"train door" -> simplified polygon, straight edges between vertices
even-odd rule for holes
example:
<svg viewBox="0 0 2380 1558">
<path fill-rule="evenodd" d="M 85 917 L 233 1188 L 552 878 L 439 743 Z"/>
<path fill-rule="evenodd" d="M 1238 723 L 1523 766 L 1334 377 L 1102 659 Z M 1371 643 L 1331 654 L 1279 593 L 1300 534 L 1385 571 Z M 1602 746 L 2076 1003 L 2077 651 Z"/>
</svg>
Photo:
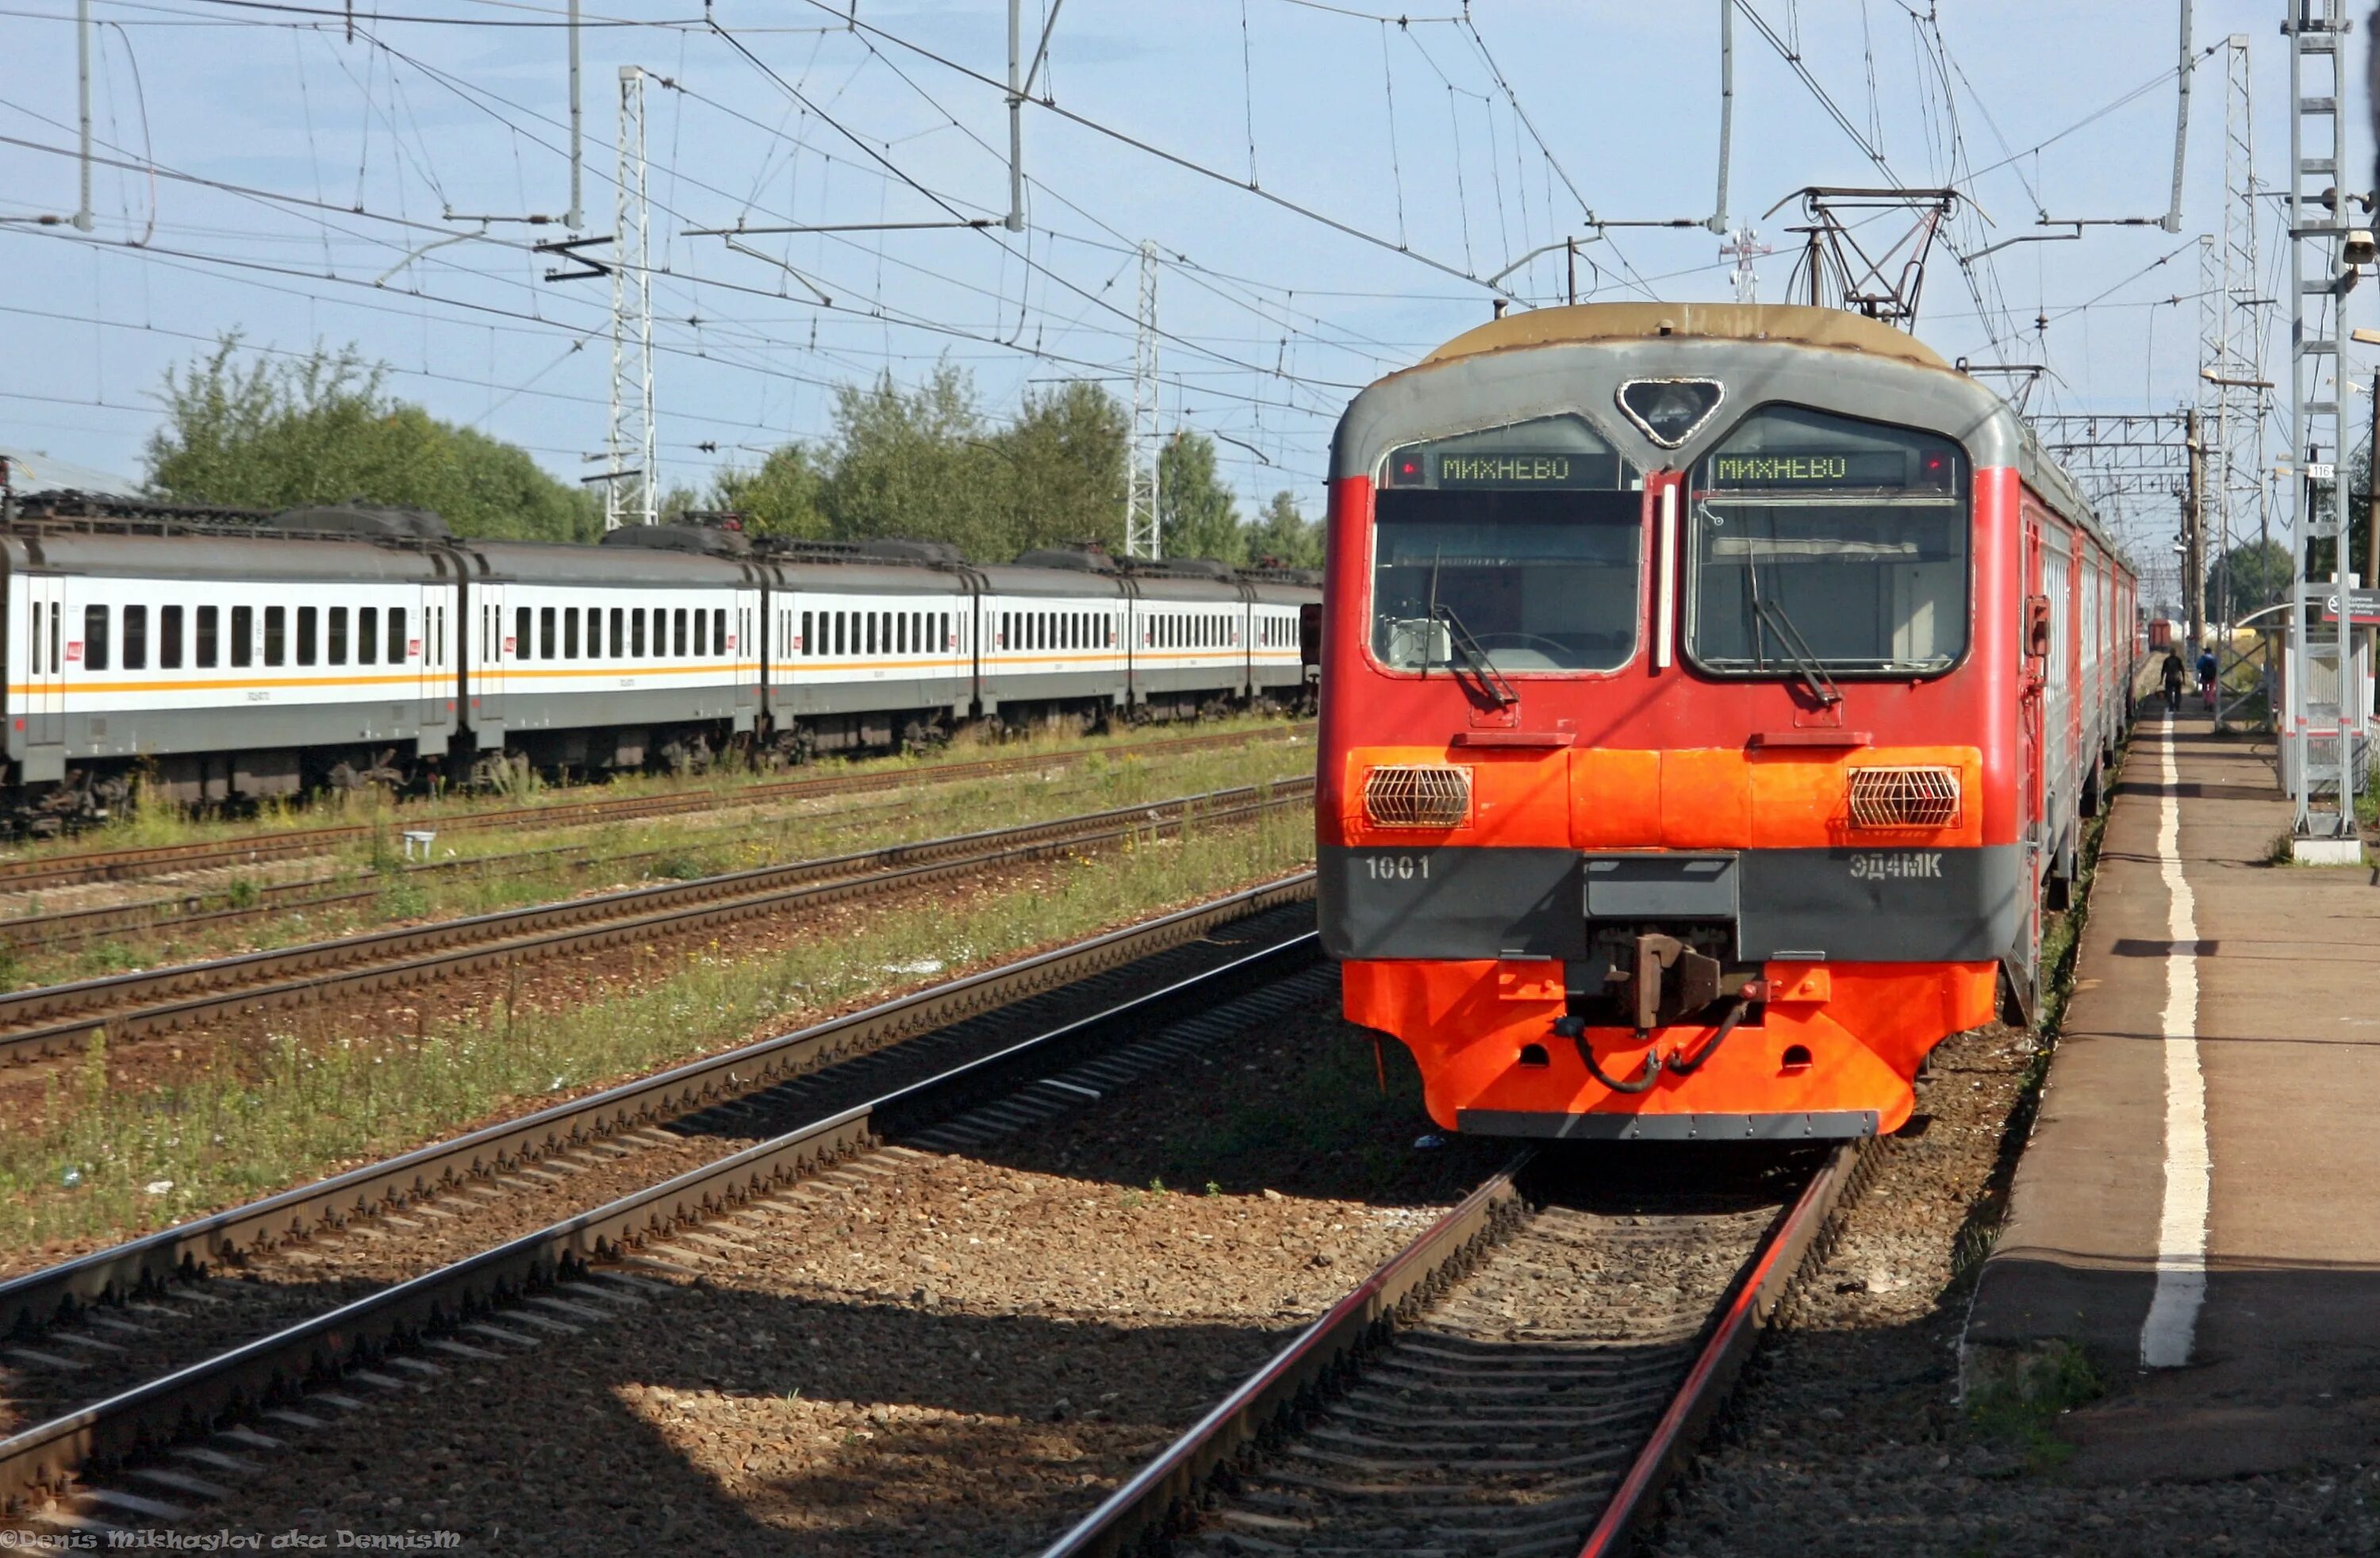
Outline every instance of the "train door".
<svg viewBox="0 0 2380 1558">
<path fill-rule="evenodd" d="M 425 751 L 443 750 L 444 732 L 453 724 L 452 700 L 457 685 L 447 651 L 445 617 L 455 594 L 440 583 L 419 588 L 415 613 L 407 626 L 407 661 L 416 674 Z"/>
<path fill-rule="evenodd" d="M 475 704 L 502 696 L 507 690 L 510 663 L 520 651 L 514 639 L 514 625 L 507 607 L 506 588 L 500 580 L 480 581 L 471 591 L 479 633 L 468 670 Z M 496 712 L 498 706 L 490 706 L 490 712 Z"/>
<path fill-rule="evenodd" d="M 27 690 L 23 704 L 27 746 L 56 746 L 64 740 L 64 688 L 61 663 L 64 629 L 64 578 L 55 575 L 27 574 L 27 628 L 16 651 L 25 656 Z"/>
<path fill-rule="evenodd" d="M 731 615 L 730 638 L 727 646 L 731 675 L 735 683 L 735 706 L 739 712 L 737 729 L 748 728 L 759 697 L 760 643 L 756 632 L 755 619 L 759 614 L 758 596 L 736 593 L 737 603 Z"/>
</svg>

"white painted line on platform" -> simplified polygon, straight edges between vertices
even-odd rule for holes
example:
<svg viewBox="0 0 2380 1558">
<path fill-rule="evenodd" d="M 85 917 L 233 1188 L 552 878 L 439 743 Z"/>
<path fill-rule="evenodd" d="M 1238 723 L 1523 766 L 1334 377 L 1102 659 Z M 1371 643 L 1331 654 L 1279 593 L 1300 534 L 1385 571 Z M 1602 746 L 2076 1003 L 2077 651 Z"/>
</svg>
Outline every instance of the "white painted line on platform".
<svg viewBox="0 0 2380 1558">
<path fill-rule="evenodd" d="M 2179 840 L 2179 774 L 2173 742 L 2173 718 L 2168 712 L 2160 736 L 2161 794 L 2157 849 L 2161 876 L 2169 895 L 2167 998 L 2162 1018 L 2166 1106 L 2163 1199 L 2155 1296 L 2141 1333 L 2141 1361 L 2149 1368 L 2181 1367 L 2189 1362 L 2205 1289 L 2211 1163 L 2207 1136 L 2204 1083 L 2197 1045 L 2198 986 L 2194 896 L 2182 873 Z"/>
</svg>

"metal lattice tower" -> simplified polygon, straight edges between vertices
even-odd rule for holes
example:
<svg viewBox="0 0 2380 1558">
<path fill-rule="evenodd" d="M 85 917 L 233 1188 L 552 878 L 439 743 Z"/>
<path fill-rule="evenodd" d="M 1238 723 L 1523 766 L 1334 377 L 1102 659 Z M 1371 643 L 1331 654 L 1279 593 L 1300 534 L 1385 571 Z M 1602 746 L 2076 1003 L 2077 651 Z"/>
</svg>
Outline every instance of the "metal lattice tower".
<svg viewBox="0 0 2380 1558">
<path fill-rule="evenodd" d="M 607 530 L 627 524 L 652 524 L 657 519 L 658 487 L 651 347 L 651 305 L 643 71 L 627 65 L 619 70 L 620 100 L 616 194 L 616 257 L 613 262 L 612 371 L 605 526 Z"/>
<path fill-rule="evenodd" d="M 2235 33 L 2226 43 L 2225 194 L 2219 235 L 2203 241 L 2200 410 L 2205 447 L 2205 512 L 2207 552 L 2216 567 L 2216 596 L 2228 615 L 2228 579 L 2222 565 L 2232 548 L 2257 531 L 2263 494 L 2265 420 L 2271 407 L 2271 391 L 2263 375 L 2264 310 L 2271 300 L 2261 297 L 2247 35 Z"/>
<path fill-rule="evenodd" d="M 1157 347 L 1157 251 L 1154 243 L 1144 239 L 1141 245 L 1131 442 L 1128 456 L 1125 549 L 1127 555 L 1151 559 L 1161 557 L 1158 465 L 1160 444 Z"/>
<path fill-rule="evenodd" d="M 2319 621 L 2325 597 L 2344 588 L 2340 577 L 2343 542 L 2331 547 L 2330 580 L 2309 578 L 2310 544 L 2342 538 L 2338 477 L 2347 383 L 2340 308 L 2352 274 L 2343 272 L 2343 239 L 2350 224 L 2340 180 L 2345 163 L 2343 108 L 2351 77 L 2340 56 L 2348 30 L 2338 0 L 2290 0 L 2290 153 L 2287 200 L 2291 303 L 2289 513 L 2294 578 L 2288 625 L 2287 711 L 2282 729 L 2283 772 L 2292 797 L 2296 836 L 2302 841 L 2355 837 L 2355 771 L 2365 722 L 2351 646 L 2351 611 L 2338 609 L 2335 629 Z"/>
</svg>

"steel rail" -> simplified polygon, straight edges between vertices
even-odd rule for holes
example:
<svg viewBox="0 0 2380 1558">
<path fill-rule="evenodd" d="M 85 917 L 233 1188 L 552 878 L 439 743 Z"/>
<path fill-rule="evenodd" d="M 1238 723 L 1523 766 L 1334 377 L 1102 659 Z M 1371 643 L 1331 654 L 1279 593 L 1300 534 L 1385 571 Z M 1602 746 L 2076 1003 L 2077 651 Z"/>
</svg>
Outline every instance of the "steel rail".
<svg viewBox="0 0 2380 1558">
<path fill-rule="evenodd" d="M 0 893 L 135 878 L 164 869 L 197 870 L 300 856 L 370 838 L 380 828 L 408 825 L 456 832 L 492 828 L 563 826 L 710 809 L 761 802 L 879 791 L 1079 764 L 1092 755 L 1171 754 L 1253 743 L 1293 739 L 1313 728 L 1303 724 L 1259 731 L 1224 733 L 1076 749 L 752 784 L 723 796 L 714 791 L 584 800 L 540 806 L 422 815 L 381 824 L 334 824 L 231 838 L 0 861 Z"/>
<path fill-rule="evenodd" d="M 1182 1012 L 1211 1006 L 1220 990 L 1300 969 L 1319 955 L 1318 937 L 1309 930 L 1185 980 L 1071 1021 L 653 1186 L 272 1333 L 0 1440 L 0 1506 L 43 1487 L 55 1487 L 90 1462 L 131 1456 L 216 1418 L 423 1333 L 455 1325 L 471 1313 L 618 1252 L 641 1240 L 761 1195 L 819 1164 L 1030 1079 L 1067 1057 L 1140 1036 Z"/>
<path fill-rule="evenodd" d="M 615 892 L 170 967 L 0 994 L 0 1060 L 26 1060 L 83 1045 L 99 1030 L 116 1040 L 188 1026 L 227 1009 L 303 1004 L 334 994 L 404 985 L 490 965 L 691 931 L 803 903 L 820 905 L 943 881 L 1145 833 L 1174 831 L 1196 822 L 1227 822 L 1307 798 L 1314 781 L 1304 776 L 1269 786 L 1243 786 L 1068 818 Z"/>
<path fill-rule="evenodd" d="M 1661 1491 L 1692 1457 L 1711 1420 L 1725 1402 L 1765 1327 L 1815 1250 L 1835 1210 L 1876 1155 L 1865 1143 L 1852 1142 L 1837 1147 L 1796 1199 L 1738 1282 L 1691 1369 L 1580 1551 L 1580 1558 L 1611 1558 L 1633 1550 L 1633 1540 L 1657 1515 Z"/>
<path fill-rule="evenodd" d="M 1088 1515 L 1045 1550 L 1042 1558 L 1083 1558 L 1128 1552 L 1163 1531 L 1217 1470 L 1248 1446 L 1304 1394 L 1323 1382 L 1386 1329 L 1400 1308 L 1423 1295 L 1451 1265 L 1492 1238 L 1500 1220 L 1518 1211 L 1521 1196 L 1515 1179 L 1535 1155 L 1525 1150 L 1348 1294 Z"/>
<path fill-rule="evenodd" d="M 271 918 L 294 909 L 311 909 L 374 899 L 395 882 L 424 877 L 472 875 L 480 880 L 501 879 L 543 869 L 583 871 L 679 855 L 702 844 L 691 840 L 680 846 L 608 853 L 596 842 L 542 845 L 521 850 L 403 864 L 387 873 L 319 875 L 255 886 L 238 904 L 225 887 L 193 887 L 167 896 L 0 918 L 0 944 L 54 951 L 104 935 L 222 925 Z M 924 804 L 923 797 L 819 815 L 820 823 L 914 812 Z"/>
<path fill-rule="evenodd" d="M 1217 1472 L 1250 1447 L 1314 1389 L 1327 1384 L 1390 1324 L 1396 1310 L 1492 1233 L 1495 1217 L 1520 1199 L 1513 1180 L 1531 1160 L 1525 1155 L 1488 1182 L 1356 1288 L 1063 1536 L 1043 1550 L 1042 1558 L 1102 1558 L 1133 1552 L 1170 1533 Z M 1657 1510 L 1658 1495 L 1686 1461 L 1748 1358 L 1762 1329 L 1797 1276 L 1866 1157 L 1856 1144 L 1838 1148 L 1771 1227 L 1752 1260 L 1731 1283 L 1694 1361 L 1581 1551 L 1581 1558 L 1614 1558 Z"/>
<path fill-rule="evenodd" d="M 771 1087 L 785 1079 L 1205 937 L 1218 927 L 1313 896 L 1314 875 L 1305 872 L 762 1041 L 175 1226 L 0 1283 L 0 1335 L 51 1324 L 84 1306 L 125 1298 L 204 1267 L 242 1257 L 539 1157 Z"/>
</svg>

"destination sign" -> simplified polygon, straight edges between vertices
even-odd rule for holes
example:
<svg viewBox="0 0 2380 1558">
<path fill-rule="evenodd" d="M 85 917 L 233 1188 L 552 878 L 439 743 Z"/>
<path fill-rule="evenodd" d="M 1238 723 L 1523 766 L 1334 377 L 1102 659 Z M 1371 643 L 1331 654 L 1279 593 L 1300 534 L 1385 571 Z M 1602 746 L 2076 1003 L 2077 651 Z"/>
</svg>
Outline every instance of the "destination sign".
<svg viewBox="0 0 2380 1558">
<path fill-rule="evenodd" d="M 1710 460 L 1711 483 L 1718 487 L 1798 488 L 1949 488 L 1951 469 L 1948 454 L 1930 450 L 1915 456 L 1898 450 L 1861 452 L 1769 452 L 1716 455 Z"/>
<path fill-rule="evenodd" d="M 1448 490 L 1613 490 L 1618 484 L 1619 462 L 1614 454 L 1569 451 L 1491 450 L 1436 452 L 1421 446 L 1410 446 L 1392 455 L 1386 469 L 1387 484 L 1393 487 L 1433 487 Z"/>
</svg>

